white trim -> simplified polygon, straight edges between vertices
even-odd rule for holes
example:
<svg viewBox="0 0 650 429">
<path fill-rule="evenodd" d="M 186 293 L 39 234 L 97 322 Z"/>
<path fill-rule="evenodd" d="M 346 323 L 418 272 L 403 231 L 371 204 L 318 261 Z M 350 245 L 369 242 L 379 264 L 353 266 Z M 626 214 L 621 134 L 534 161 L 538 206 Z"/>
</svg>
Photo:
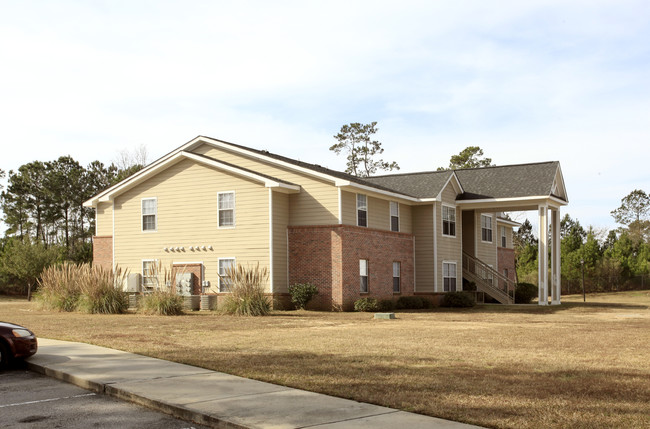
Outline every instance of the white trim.
<svg viewBox="0 0 650 429">
<path fill-rule="evenodd" d="M 479 204 L 499 202 L 508 202 L 541 200 L 545 200 L 549 199 L 554 200 L 563 205 L 569 204 L 568 202 L 550 195 L 542 195 L 540 196 L 517 197 L 497 198 L 474 199 L 468 200 L 457 200 L 456 204 L 460 205 Z"/>
<path fill-rule="evenodd" d="M 147 262 L 153 262 L 154 264 L 154 275 L 150 277 L 152 277 L 156 280 L 159 273 L 157 272 L 155 264 L 159 263 L 158 262 L 158 259 L 142 259 L 141 262 L 141 277 L 142 275 L 141 285 L 143 288 L 146 287 L 145 282 L 145 272 L 144 263 Z M 152 285 L 154 286 L 147 286 L 150 287 L 154 287 L 157 285 Z"/>
<path fill-rule="evenodd" d="M 143 197 L 145 198 L 141 198 L 141 205 L 140 203 L 141 213 L 140 224 L 142 233 L 154 233 L 158 231 L 157 229 L 158 225 L 158 210 L 157 197 Z M 146 200 L 154 200 L 156 205 L 155 208 L 154 221 L 154 229 L 152 230 L 144 230 L 144 221 L 143 216 L 145 215 L 143 212 L 143 202 Z M 147 215 L 150 216 L 150 214 Z"/>
<path fill-rule="evenodd" d="M 452 292 L 451 290 L 449 291 L 445 291 L 444 288 L 444 264 L 454 265 L 455 267 L 455 278 L 456 282 L 454 291 L 461 291 L 462 289 L 462 280 L 460 283 L 461 286 L 459 290 L 458 284 L 459 286 L 458 273 L 459 273 L 458 266 L 458 262 L 456 261 L 446 260 L 442 260 L 441 262 L 442 278 L 443 282 L 442 283 L 442 292 Z M 450 278 L 454 278 L 452 277 L 447 277 Z"/>
<path fill-rule="evenodd" d="M 338 187 L 338 221 L 339 225 L 343 224 L 343 216 L 342 197 L 342 191 L 341 187 Z"/>
<path fill-rule="evenodd" d="M 338 179 L 335 182 L 335 186 L 340 187 L 350 187 L 358 189 L 363 191 L 370 192 L 385 196 L 392 198 L 397 198 L 413 202 L 427 202 L 436 201 L 436 198 L 419 198 L 413 197 L 406 195 L 380 189 L 360 184 L 346 180 Z"/>
<path fill-rule="evenodd" d="M 446 188 L 451 181 L 453 177 L 454 180 L 455 178 L 455 185 L 452 184 L 457 195 L 463 193 L 464 191 L 457 176 L 453 170 L 452 173 L 447 180 L 444 185 L 440 188 L 440 192 L 438 194 L 436 198 L 438 200 L 442 200 L 442 193 Z"/>
<path fill-rule="evenodd" d="M 494 239 L 494 227 L 493 223 L 494 215 L 490 213 L 491 214 L 480 213 L 480 231 L 481 243 L 494 244 L 495 240 Z M 489 241 L 483 240 L 483 236 L 482 231 L 483 228 L 482 223 L 483 225 L 482 219 L 483 217 L 490 218 L 490 221 L 491 241 Z"/>
<path fill-rule="evenodd" d="M 389 223 L 388 227 L 389 231 L 394 232 L 401 232 L 401 225 L 400 206 L 399 208 L 400 203 L 396 201 L 389 201 Z M 394 204 L 392 203 L 397 204 L 397 213 L 398 227 L 397 231 L 393 231 L 392 228 L 392 218 L 393 216 L 391 210 L 391 204 Z"/>
<path fill-rule="evenodd" d="M 392 264 L 392 269 L 393 275 L 392 277 L 393 281 L 392 286 L 392 290 L 393 294 L 402 292 L 402 286 L 401 265 L 401 261 L 393 261 Z M 395 270 L 395 264 L 398 264 L 399 270 L 399 276 L 396 277 L 399 279 L 399 289 L 397 292 L 394 290 L 394 286 Z"/>
<path fill-rule="evenodd" d="M 234 257 L 221 257 L 216 261 L 218 261 L 217 268 L 217 279 L 218 277 L 217 289 L 218 293 L 227 293 L 221 291 L 221 286 L 220 267 L 220 261 L 225 260 L 232 260 L 235 267 L 236 269 L 236 263 L 237 265 L 236 258 Z"/>
<path fill-rule="evenodd" d="M 499 243 L 498 247 L 507 248 L 509 248 L 507 246 L 508 242 L 506 232 L 506 226 L 502 225 L 498 225 L 498 221 L 497 223 L 497 227 L 500 228 L 500 232 Z M 505 238 L 505 246 L 503 242 Z"/>
<path fill-rule="evenodd" d="M 113 271 L 114 273 L 116 268 L 115 261 L 115 200 L 113 200 L 112 203 L 112 265 Z"/>
<path fill-rule="evenodd" d="M 355 194 L 355 208 L 356 226 L 364 227 L 368 228 L 369 226 L 369 199 L 367 194 L 362 194 L 359 193 Z M 360 212 L 358 198 L 360 195 L 365 197 L 366 202 L 365 203 L 366 221 L 366 225 L 363 225 L 363 226 L 359 224 L 359 210 Z"/>
<path fill-rule="evenodd" d="M 437 212 L 436 203 L 432 204 L 433 216 L 433 235 L 434 269 L 434 292 L 438 292 L 438 288 L 437 265 L 438 261 L 437 256 L 438 247 L 437 249 Z"/>
<path fill-rule="evenodd" d="M 273 293 L 273 265 L 274 260 L 273 247 L 273 231 L 274 233 L 273 224 L 273 192 L 271 188 L 269 188 L 269 250 L 269 287 L 270 293 Z"/>
<path fill-rule="evenodd" d="M 234 229 L 236 226 L 236 193 L 233 189 L 232 191 L 225 191 L 217 192 L 217 229 Z M 231 192 L 233 195 L 233 221 L 232 225 L 221 226 L 219 217 L 221 209 L 219 207 L 219 196 L 225 194 L 230 194 Z M 223 209 L 226 210 L 231 210 L 229 209 Z"/>
<path fill-rule="evenodd" d="M 441 234 L 443 237 L 452 238 L 457 238 L 458 225 L 457 218 L 457 206 L 446 203 L 441 203 L 441 213 L 442 229 Z M 454 215 L 454 235 L 449 235 L 444 233 L 444 207 L 450 208 L 453 209 Z"/>
<path fill-rule="evenodd" d="M 504 224 L 508 225 L 512 227 L 520 227 L 523 225 L 522 224 L 515 221 L 510 220 L 502 218 L 501 218 L 497 216 L 497 224 L 501 223 Z"/>
<path fill-rule="evenodd" d="M 413 285 L 413 289 L 414 293 L 417 292 L 416 271 L 416 261 L 415 252 L 416 254 L 415 247 L 415 241 L 416 240 L 412 239 L 413 245 L 412 257 L 413 263 L 413 270 L 412 275 Z"/>
</svg>

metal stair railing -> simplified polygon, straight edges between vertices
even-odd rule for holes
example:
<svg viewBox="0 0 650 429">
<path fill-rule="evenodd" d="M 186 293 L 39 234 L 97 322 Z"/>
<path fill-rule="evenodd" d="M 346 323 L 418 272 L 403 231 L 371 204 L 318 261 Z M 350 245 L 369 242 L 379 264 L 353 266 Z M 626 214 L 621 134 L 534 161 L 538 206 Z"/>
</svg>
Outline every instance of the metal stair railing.
<svg viewBox="0 0 650 429">
<path fill-rule="evenodd" d="M 483 292 L 491 296 L 498 301 L 504 304 L 514 304 L 514 293 L 515 285 L 513 281 L 507 278 L 479 259 L 463 252 L 463 275 L 469 280 L 475 283 L 478 291 Z"/>
</svg>

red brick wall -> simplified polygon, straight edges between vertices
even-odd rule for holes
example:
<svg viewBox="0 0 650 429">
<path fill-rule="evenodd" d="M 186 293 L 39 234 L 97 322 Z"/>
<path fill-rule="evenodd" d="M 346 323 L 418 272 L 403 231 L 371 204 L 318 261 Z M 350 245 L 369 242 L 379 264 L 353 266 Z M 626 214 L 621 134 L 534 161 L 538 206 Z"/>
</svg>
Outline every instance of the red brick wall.
<svg viewBox="0 0 650 429">
<path fill-rule="evenodd" d="M 392 299 L 396 296 L 393 292 L 392 262 L 401 262 L 401 291 L 400 295 L 413 295 L 413 235 L 346 225 L 327 226 L 289 227 L 289 284 L 309 282 L 315 284 L 320 290 L 312 306 L 324 309 L 352 309 L 353 303 L 362 296 L 373 297 L 379 299 Z M 369 293 L 360 293 L 359 259 L 367 259 L 369 267 Z"/>
<path fill-rule="evenodd" d="M 516 279 L 515 274 L 515 258 L 514 249 L 499 247 L 497 249 L 498 267 L 499 273 L 503 275 L 504 269 L 508 269 L 508 278 L 513 281 L 517 280 Z"/>
<path fill-rule="evenodd" d="M 100 266 L 108 270 L 112 270 L 113 256 L 113 241 L 112 236 L 93 236 L 93 265 Z"/>
<path fill-rule="evenodd" d="M 172 274 L 172 281 L 175 285 L 176 279 L 176 275 L 179 273 L 186 273 L 188 272 L 194 274 L 193 278 L 193 290 L 192 294 L 196 295 L 200 295 L 202 291 L 201 283 L 202 281 L 202 264 L 174 264 Z"/>
</svg>

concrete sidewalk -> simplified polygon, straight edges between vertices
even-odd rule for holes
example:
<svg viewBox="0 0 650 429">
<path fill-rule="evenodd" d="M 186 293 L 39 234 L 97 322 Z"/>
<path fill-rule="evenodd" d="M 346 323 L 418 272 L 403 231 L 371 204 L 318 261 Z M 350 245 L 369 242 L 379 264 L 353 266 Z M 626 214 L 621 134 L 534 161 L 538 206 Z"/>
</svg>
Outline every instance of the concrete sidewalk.
<svg viewBox="0 0 650 429">
<path fill-rule="evenodd" d="M 247 379 L 200 368 L 87 344 L 45 339 L 39 339 L 39 352 L 27 360 L 28 367 L 37 372 L 63 380 L 93 391 L 104 393 L 205 425 L 222 428 L 293 428 L 314 427 L 320 429 L 364 428 L 389 428 L 412 429 L 427 428 L 456 429 L 477 427 L 388 408 Z"/>
</svg>

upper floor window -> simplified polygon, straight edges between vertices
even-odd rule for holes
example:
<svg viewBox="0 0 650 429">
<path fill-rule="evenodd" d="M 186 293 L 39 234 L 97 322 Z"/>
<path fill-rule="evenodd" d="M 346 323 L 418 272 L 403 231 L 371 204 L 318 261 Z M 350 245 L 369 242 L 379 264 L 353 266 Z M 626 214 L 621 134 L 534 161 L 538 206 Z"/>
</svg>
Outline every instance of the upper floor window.
<svg viewBox="0 0 650 429">
<path fill-rule="evenodd" d="M 368 260 L 364 259 L 359 260 L 360 276 L 360 292 L 365 293 L 369 292 L 368 277 Z"/>
<path fill-rule="evenodd" d="M 363 194 L 357 194 L 357 225 L 359 226 L 368 227 L 367 218 L 367 196 Z"/>
<path fill-rule="evenodd" d="M 399 203 L 395 202 L 390 202 L 390 213 L 391 231 L 399 232 Z"/>
<path fill-rule="evenodd" d="M 492 217 L 488 215 L 481 215 L 481 237 L 482 241 L 487 242 L 492 242 Z"/>
<path fill-rule="evenodd" d="M 506 227 L 505 226 L 501 226 L 500 231 L 501 229 L 501 247 L 507 247 L 506 231 Z"/>
<path fill-rule="evenodd" d="M 443 290 L 446 292 L 456 292 L 456 283 L 457 279 L 456 276 L 456 262 L 443 262 Z"/>
<path fill-rule="evenodd" d="M 401 289 L 401 263 L 399 262 L 393 262 L 393 293 L 400 293 Z"/>
<path fill-rule="evenodd" d="M 235 192 L 222 192 L 218 194 L 218 225 L 220 228 L 225 227 L 235 227 Z"/>
<path fill-rule="evenodd" d="M 232 283 L 231 276 L 231 270 L 235 269 L 235 258 L 227 258 L 221 259 L 221 257 L 218 261 L 219 287 L 219 292 L 230 292 L 230 288 Z"/>
<path fill-rule="evenodd" d="M 142 199 L 141 204 L 142 226 L 142 231 L 156 231 L 157 227 L 157 198 L 145 198 L 147 199 Z"/>
<path fill-rule="evenodd" d="M 455 207 L 443 205 L 442 208 L 443 232 L 442 230 L 443 235 L 447 236 L 451 236 L 456 237 L 456 211 Z"/>
</svg>

